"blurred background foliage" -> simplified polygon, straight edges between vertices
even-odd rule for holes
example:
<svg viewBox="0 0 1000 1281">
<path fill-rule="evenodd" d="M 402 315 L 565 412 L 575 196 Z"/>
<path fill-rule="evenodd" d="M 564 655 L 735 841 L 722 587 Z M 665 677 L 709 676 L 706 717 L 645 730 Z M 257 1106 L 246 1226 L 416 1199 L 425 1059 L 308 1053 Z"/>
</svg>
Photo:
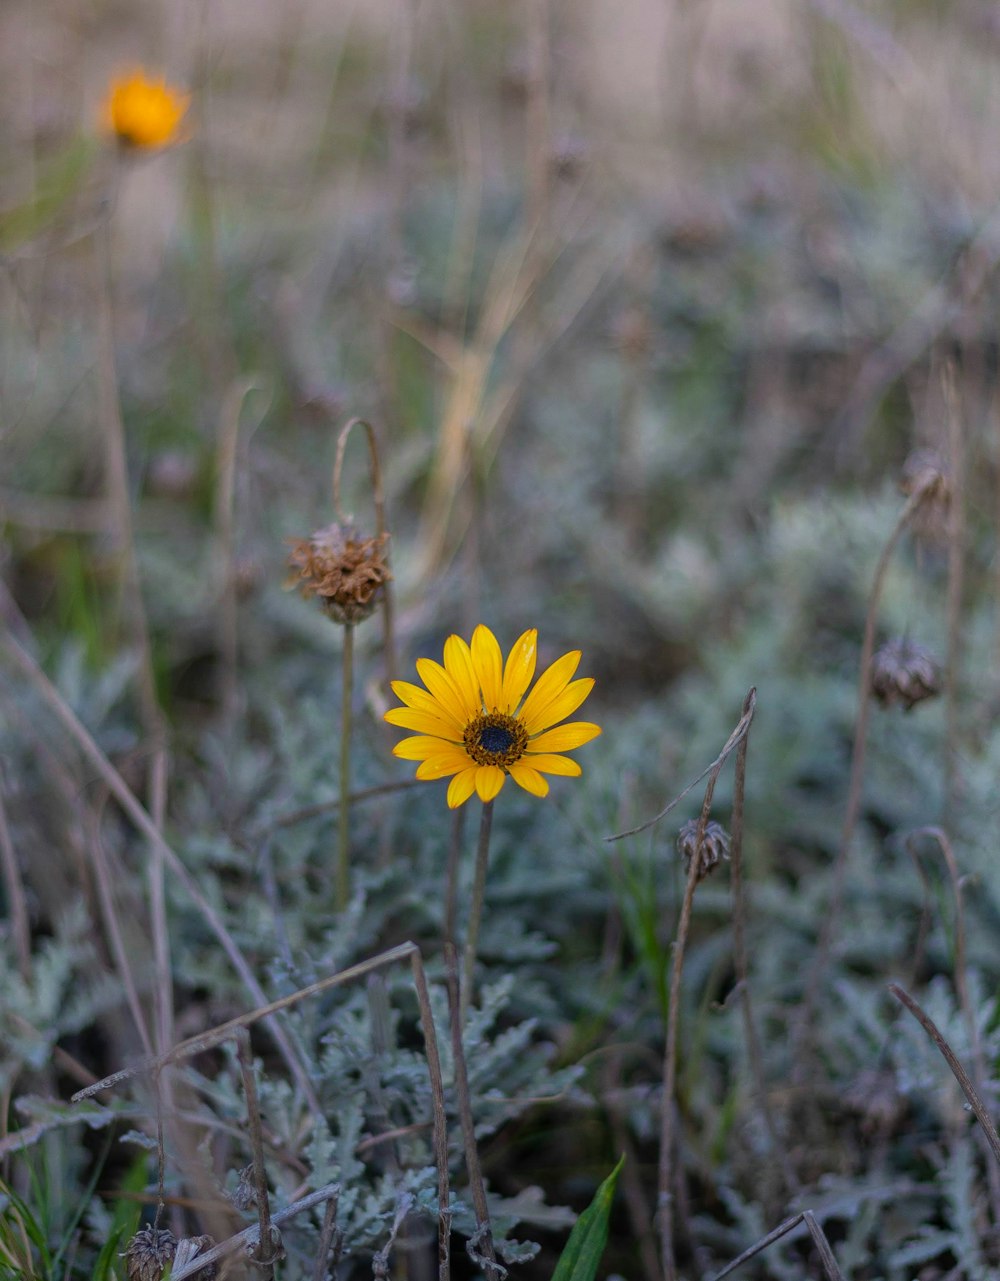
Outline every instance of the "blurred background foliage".
<svg viewBox="0 0 1000 1281">
<path fill-rule="evenodd" d="M 150 746 L 127 583 L 130 540 L 108 475 L 120 406 L 137 571 L 148 621 L 150 671 L 170 744 L 167 838 L 273 998 L 409 938 L 422 945 L 446 1044 L 440 941 L 450 824 L 440 783 L 361 797 L 351 810 L 355 897 L 347 914 L 333 912 L 333 859 L 339 760 L 340 632 L 284 586 L 288 540 L 329 523 L 336 430 L 354 413 L 374 422 L 381 443 L 402 674 L 484 620 L 506 645 L 537 625 L 544 661 L 579 646 L 603 737 L 583 752 L 583 782 L 557 781 L 547 801 L 505 793 L 498 805 L 482 942 L 483 984 L 467 1043 L 474 1111 L 498 1232 L 540 1244 L 521 1276 L 549 1277 L 567 1226 L 626 1149 L 605 1270 L 658 1279 L 653 1213 L 669 965 L 685 875 L 672 845 L 700 790 L 647 833 L 612 845 L 602 838 L 651 817 L 715 758 L 755 685 L 744 846 L 752 991 L 785 1176 L 753 1088 L 735 984 L 728 870 L 698 888 L 682 989 L 677 1252 L 682 1276 L 709 1276 L 792 1212 L 814 1210 L 846 1275 L 860 1281 L 1000 1277 L 1000 1189 L 958 1089 L 932 1044 L 885 993 L 892 978 L 910 986 L 996 1109 L 998 955 L 996 546 L 1000 485 L 997 361 L 1000 22 L 981 0 L 715 0 L 254 2 L 7 1 L 0 12 L 0 549 L 3 625 L 39 662 L 128 784 L 145 800 Z M 153 1002 L 146 847 L 13 664 L 0 664 L 0 830 L 5 856 L 0 1076 L 3 1187 L 0 1266 L 44 1276 L 110 1276 L 133 1198 L 155 1200 L 155 1170 L 118 1139 L 154 1132 L 144 1089 L 74 1108 L 70 1092 L 142 1054 L 112 937 L 116 921 L 142 1010 Z M 265 1033 L 256 1038 L 273 1190 L 285 1202 L 328 1179 L 344 1180 L 345 1274 L 367 1268 L 406 1192 L 415 1206 L 400 1267 L 428 1276 L 434 1183 L 426 1077 L 411 985 L 393 971 L 297 1008 L 285 1024 L 324 1108 L 321 1127 Z M 847 800 L 864 618 L 880 554 L 903 507 L 899 472 L 914 448 L 936 449 L 954 492 L 948 528 L 912 522 L 889 565 L 875 631 L 928 645 L 944 668 L 948 697 L 912 710 L 872 710 L 860 813 L 808 1054 L 794 1028 L 831 904 Z M 247 1161 L 236 1060 L 219 1051 L 186 1068 L 167 1164 L 174 1227 L 231 1231 L 247 1222 L 222 1197 Z M 255 1005 L 182 886 L 167 878 L 177 1036 L 193 1034 Z M 112 75 L 142 63 L 192 94 L 182 141 L 154 155 L 118 149 L 101 132 L 100 105 Z M 380 625 L 359 627 L 352 785 L 358 792 L 407 779 L 380 715 L 390 699 Z M 802 1231 L 747 1265 L 761 1278 L 821 1275 Z M 344 501 L 365 527 L 375 520 L 363 453 L 348 449 Z M 309 1272 L 321 1215 L 288 1230 L 288 1278 Z M 936 841 L 909 833 L 944 824 L 964 887 L 964 919 Z M 458 1233 L 475 1229 L 453 1136 Z M 733 780 L 723 771 L 713 814 L 728 822 Z M 462 894 L 471 884 L 472 819 L 464 832 Z"/>
</svg>

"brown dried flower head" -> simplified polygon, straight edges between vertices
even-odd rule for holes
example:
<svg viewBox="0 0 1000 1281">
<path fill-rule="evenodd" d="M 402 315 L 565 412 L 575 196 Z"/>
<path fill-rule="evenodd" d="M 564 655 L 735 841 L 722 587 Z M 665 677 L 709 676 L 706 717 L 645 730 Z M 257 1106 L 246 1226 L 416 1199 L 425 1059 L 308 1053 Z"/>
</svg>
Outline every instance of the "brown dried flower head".
<svg viewBox="0 0 1000 1281">
<path fill-rule="evenodd" d="M 128 1281 L 160 1281 L 168 1265 L 173 1263 L 178 1242 L 171 1231 L 147 1225 L 132 1238 L 123 1254 Z"/>
<path fill-rule="evenodd" d="M 900 491 L 908 497 L 921 488 L 927 491 L 912 519 L 914 530 L 930 542 L 941 543 L 946 540 L 952 492 L 952 481 L 944 460 L 938 451 L 930 448 L 918 448 L 910 453 L 904 462 L 899 481 Z"/>
<path fill-rule="evenodd" d="M 717 822 L 710 820 L 706 825 L 699 855 L 697 878 L 699 882 L 712 873 L 720 862 L 724 860 L 728 861 L 730 852 L 730 837 L 726 830 Z M 699 823 L 698 819 L 691 819 L 684 824 L 678 833 L 676 843 L 677 850 L 683 857 L 686 871 L 690 874 L 691 861 L 695 857 Z"/>
<path fill-rule="evenodd" d="M 871 669 L 870 688 L 872 694 L 882 707 L 889 707 L 898 702 L 908 711 L 916 704 L 939 693 L 941 678 L 938 666 L 930 652 L 924 647 L 904 638 L 896 638 L 885 643 L 873 656 Z"/>
<path fill-rule="evenodd" d="M 216 1241 L 211 1235 L 203 1234 L 198 1236 L 182 1239 L 177 1243 L 176 1254 L 173 1263 L 173 1270 L 178 1271 L 196 1258 L 207 1253 L 215 1247 Z M 213 1262 L 201 1268 L 198 1273 L 198 1281 L 215 1281 L 218 1274 L 218 1265 Z"/>
<path fill-rule="evenodd" d="M 310 538 L 291 540 L 289 563 L 292 572 L 291 585 L 297 585 L 305 597 L 317 596 L 327 615 L 340 624 L 354 624 L 369 616 L 378 604 L 386 583 L 392 578 L 387 561 L 388 535 L 366 538 L 351 526 L 334 523 L 313 533 Z"/>
</svg>

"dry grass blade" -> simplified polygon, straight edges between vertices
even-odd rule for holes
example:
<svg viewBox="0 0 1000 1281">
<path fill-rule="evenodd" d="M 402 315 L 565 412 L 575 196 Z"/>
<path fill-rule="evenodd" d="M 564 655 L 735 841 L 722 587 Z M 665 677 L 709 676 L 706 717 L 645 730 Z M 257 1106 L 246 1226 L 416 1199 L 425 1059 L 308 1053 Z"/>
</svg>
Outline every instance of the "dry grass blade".
<svg viewBox="0 0 1000 1281">
<path fill-rule="evenodd" d="M 259 1243 L 259 1225 L 253 1225 L 196 1257 L 179 1269 L 171 1273 L 171 1281 L 182 1281 L 242 1249 L 252 1253 Z M 271 1221 L 276 1228 L 293 1219 L 298 1214 L 339 1196 L 342 1186 L 336 1182 L 307 1195 L 274 1214 Z"/>
<path fill-rule="evenodd" d="M 733 1260 L 721 1271 L 716 1273 L 712 1281 L 721 1281 L 743 1264 L 768 1248 L 777 1241 L 804 1224 L 815 1244 L 824 1268 L 828 1281 L 844 1281 L 843 1275 L 837 1263 L 825 1234 L 811 1211 L 805 1211 L 788 1219 Z"/>
<path fill-rule="evenodd" d="M 167 1053 L 110 1075 L 72 1096 L 72 1101 L 76 1102 L 138 1075 L 157 1071 L 168 1065 L 205 1051 L 232 1037 L 239 1029 L 248 1027 L 310 997 L 366 974 L 380 966 L 409 957 L 418 950 L 415 944 L 407 942 L 347 969 L 329 976 L 295 992 L 236 1017 L 203 1033 L 190 1037 L 176 1045 Z"/>
<path fill-rule="evenodd" d="M 609 842 L 618 841 L 645 831 L 663 819 L 703 780 L 714 773 L 716 777 L 730 754 L 742 740 L 749 728 L 755 704 L 756 691 L 752 689 L 753 701 L 749 711 L 744 714 L 732 732 L 718 757 L 656 815 L 638 826 L 604 838 Z"/>
<path fill-rule="evenodd" d="M 934 1022 L 908 993 L 896 983 L 888 986 L 889 992 L 908 1009 L 928 1034 L 944 1058 L 966 1096 L 996 1160 L 1000 1163 L 1000 1136 L 982 1100 L 969 1076 Z"/>
<path fill-rule="evenodd" d="M 675 1274 L 672 1200 L 674 1132 L 674 1095 L 676 1087 L 677 1053 L 681 980 L 695 892 L 700 876 L 700 852 L 704 840 L 716 784 L 723 765 L 734 748 L 745 741 L 751 725 L 756 705 L 756 689 L 751 687 L 745 698 L 741 717 L 722 750 L 707 772 L 709 776 L 697 827 L 694 855 L 690 861 L 673 953 L 663 1078 L 657 1208 L 660 1228 L 661 1264 L 666 1281 L 673 1281 Z M 642 830 L 662 818 L 662 813 L 638 830 Z"/>
</svg>

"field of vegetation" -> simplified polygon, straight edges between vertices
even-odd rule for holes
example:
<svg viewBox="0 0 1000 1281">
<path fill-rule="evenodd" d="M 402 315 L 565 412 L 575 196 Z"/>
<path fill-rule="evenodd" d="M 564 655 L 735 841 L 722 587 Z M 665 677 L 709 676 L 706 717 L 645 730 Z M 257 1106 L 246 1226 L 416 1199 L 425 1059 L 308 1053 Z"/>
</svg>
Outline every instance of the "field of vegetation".
<svg viewBox="0 0 1000 1281">
<path fill-rule="evenodd" d="M 0 1281 L 160 1281 L 161 1277 L 441 1281 L 709 1281 L 1000 1281 L 1000 557 L 1000 22 L 989 0 L 181 0 L 4 0 L 0 39 Z"/>
</svg>

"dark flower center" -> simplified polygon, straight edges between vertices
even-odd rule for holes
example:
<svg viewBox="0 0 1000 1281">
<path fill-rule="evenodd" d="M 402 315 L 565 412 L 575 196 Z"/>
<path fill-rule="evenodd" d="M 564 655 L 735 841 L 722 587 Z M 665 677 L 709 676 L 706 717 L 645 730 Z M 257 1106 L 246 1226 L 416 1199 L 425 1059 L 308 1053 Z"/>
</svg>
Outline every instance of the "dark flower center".
<svg viewBox="0 0 1000 1281">
<path fill-rule="evenodd" d="M 467 726 L 464 732 L 464 746 L 471 759 L 479 765 L 495 765 L 505 770 L 523 755 L 528 741 L 527 731 L 522 722 L 505 713 L 493 712 L 476 716 Z"/>
</svg>

